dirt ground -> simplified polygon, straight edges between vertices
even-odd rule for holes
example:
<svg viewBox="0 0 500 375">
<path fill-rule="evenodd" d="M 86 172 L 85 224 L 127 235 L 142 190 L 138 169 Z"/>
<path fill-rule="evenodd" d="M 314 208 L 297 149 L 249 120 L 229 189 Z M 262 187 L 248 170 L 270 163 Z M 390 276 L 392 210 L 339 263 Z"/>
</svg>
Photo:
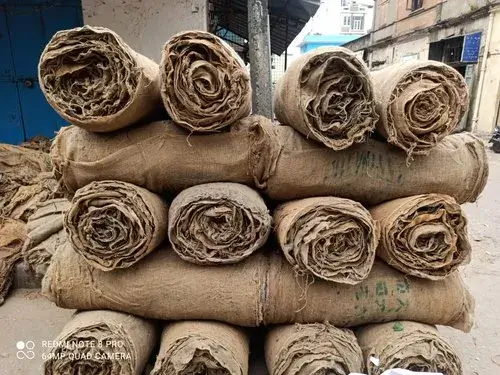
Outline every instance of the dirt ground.
<svg viewBox="0 0 500 375">
<path fill-rule="evenodd" d="M 467 283 L 476 299 L 476 324 L 470 335 L 448 328 L 440 327 L 440 331 L 449 338 L 463 359 L 464 375 L 493 375 L 500 374 L 500 154 L 490 153 L 490 175 L 488 185 L 477 203 L 464 205 L 469 221 L 469 232 L 474 250 L 472 263 L 462 270 Z M 29 375 L 42 373 L 40 367 L 42 362 L 41 355 L 49 350 L 42 347 L 42 340 L 53 340 L 65 323 L 70 317 L 73 311 L 60 309 L 44 299 L 36 290 L 19 289 L 15 291 L 0 308 L 0 375 L 15 374 Z M 35 358 L 31 360 L 26 358 L 18 359 L 18 350 L 15 345 L 20 341 L 33 341 L 35 345 Z M 262 358 L 260 339 L 259 345 L 255 345 L 252 356 L 259 359 L 253 362 L 251 375 L 265 375 L 266 373 Z"/>
</svg>

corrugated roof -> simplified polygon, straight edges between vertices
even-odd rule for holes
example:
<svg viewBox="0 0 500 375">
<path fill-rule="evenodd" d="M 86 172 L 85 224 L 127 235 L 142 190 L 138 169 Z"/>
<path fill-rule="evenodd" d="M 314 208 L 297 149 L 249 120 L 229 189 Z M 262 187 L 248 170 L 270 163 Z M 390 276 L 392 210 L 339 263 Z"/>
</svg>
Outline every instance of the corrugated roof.
<svg viewBox="0 0 500 375">
<path fill-rule="evenodd" d="M 302 29 L 307 22 L 316 12 L 320 4 L 320 0 L 269 0 L 271 50 L 273 54 L 281 55 L 295 37 Z M 211 0 L 210 21 L 210 25 L 213 32 L 223 28 L 245 39 L 248 39 L 247 20 L 247 0 Z"/>
</svg>

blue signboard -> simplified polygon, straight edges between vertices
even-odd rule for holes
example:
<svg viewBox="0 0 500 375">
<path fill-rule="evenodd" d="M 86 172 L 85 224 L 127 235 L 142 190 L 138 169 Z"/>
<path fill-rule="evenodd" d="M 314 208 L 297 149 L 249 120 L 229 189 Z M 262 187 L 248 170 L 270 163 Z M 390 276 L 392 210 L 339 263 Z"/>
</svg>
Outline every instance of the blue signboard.
<svg viewBox="0 0 500 375">
<path fill-rule="evenodd" d="M 476 33 L 464 35 L 464 39 L 463 48 L 461 61 L 468 63 L 476 63 L 478 62 L 481 43 L 481 39 L 482 33 L 478 32 Z"/>
</svg>

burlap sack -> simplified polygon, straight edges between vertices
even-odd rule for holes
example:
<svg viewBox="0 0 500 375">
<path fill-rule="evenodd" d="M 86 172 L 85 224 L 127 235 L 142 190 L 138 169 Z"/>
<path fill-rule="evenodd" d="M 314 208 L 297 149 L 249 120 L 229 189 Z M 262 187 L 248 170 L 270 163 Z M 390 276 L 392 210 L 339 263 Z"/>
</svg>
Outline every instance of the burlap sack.
<svg viewBox="0 0 500 375">
<path fill-rule="evenodd" d="M 77 312 L 54 341 L 52 349 L 49 353 L 45 353 L 47 358 L 44 362 L 44 375 L 53 375 L 86 374 L 99 375 L 117 374 L 124 375 L 142 375 L 144 368 L 151 353 L 155 346 L 157 337 L 156 327 L 152 322 L 130 315 L 112 311 L 96 310 L 98 311 Z"/>
<path fill-rule="evenodd" d="M 244 185 L 233 183 L 211 183 L 194 186 L 183 191 L 173 200 L 169 210 L 168 232 L 171 245 L 176 252 L 184 260 L 200 264 L 225 264 L 237 262 L 247 257 L 265 244 L 271 230 L 271 217 L 264 201 L 257 192 Z"/>
<path fill-rule="evenodd" d="M 142 188 L 125 182 L 117 181 L 96 181 L 78 190 L 72 200 L 71 205 L 64 218 L 64 226 L 74 250 L 81 254 L 89 264 L 104 271 L 129 267 L 150 253 L 162 242 L 166 235 L 168 222 L 168 208 L 161 197 Z"/>
<path fill-rule="evenodd" d="M 29 183 L 25 185 L 18 185 L 14 194 L 8 198 L 7 204 L 2 208 L 1 213 L 2 215 L 21 220 L 27 222 L 29 218 L 36 210 L 39 204 L 48 200 L 55 198 L 60 197 L 59 186 L 52 172 L 42 172 Z"/>
<path fill-rule="evenodd" d="M 445 195 L 433 194 L 427 194 L 398 199 L 381 204 L 370 209 L 373 218 L 379 221 L 381 229 L 381 240 L 376 254 L 390 265 L 406 274 L 436 280 L 446 277 L 460 266 L 469 262 L 471 255 L 471 248 L 467 233 L 467 221 L 460 207 L 453 198 Z"/>
<path fill-rule="evenodd" d="M 53 255 L 58 247 L 65 243 L 67 239 L 67 235 L 63 227 L 64 214 L 69 210 L 70 202 L 64 198 L 60 198 L 47 201 L 39 204 L 37 209 L 33 215 L 31 215 L 27 223 L 27 240 L 24 245 L 22 252 L 23 258 L 27 265 L 38 274 L 45 274 L 47 268 Z"/>
<path fill-rule="evenodd" d="M 157 193 L 168 191 L 178 192 L 188 187 L 203 183 L 224 181 L 241 183 L 253 186 L 264 187 L 268 178 L 273 172 L 279 150 L 278 140 L 275 135 L 275 129 L 258 116 L 243 119 L 237 127 L 232 126 L 230 132 L 207 135 L 190 135 L 170 122 L 157 122 L 104 135 L 96 135 L 75 127 L 63 128 L 58 134 L 54 142 L 51 153 L 56 175 L 67 189 L 71 192 L 95 180 L 117 180 L 129 182 Z"/>
<path fill-rule="evenodd" d="M 435 61 L 407 61 L 390 66 L 378 71 L 372 72 L 372 76 L 380 119 L 377 125 L 377 129 L 389 142 L 402 149 L 410 156 L 415 155 L 427 155 L 433 147 L 457 127 L 467 109 L 469 100 L 467 84 L 462 76 L 458 71 L 446 64 Z"/>
<path fill-rule="evenodd" d="M 52 168 L 49 155 L 43 152 L 32 150 L 22 147 L 4 144 L 0 144 L 0 215 L 26 220 L 31 213 L 32 203 L 38 199 L 30 199 L 42 190 L 48 184 L 45 172 L 50 172 Z"/>
<path fill-rule="evenodd" d="M 163 49 L 160 66 L 161 84 L 161 96 L 168 113 L 175 122 L 189 130 L 200 132 L 211 132 L 219 130 L 250 114 L 252 102 L 252 91 L 249 74 L 243 62 L 234 50 L 220 38 L 210 33 L 203 31 L 186 31 L 177 34 L 168 40 Z"/>
<path fill-rule="evenodd" d="M 371 140 L 364 144 L 353 146 L 341 152 L 330 150 L 306 139 L 289 127 L 277 127 L 282 148 L 274 173 L 269 179 L 267 192 L 270 197 L 279 200 L 288 200 L 307 197 L 328 195 L 352 199 L 367 205 L 374 205 L 385 201 L 408 196 L 429 193 L 438 193 L 450 195 L 460 203 L 475 201 L 485 186 L 488 174 L 488 162 L 483 142 L 469 133 L 464 133 L 448 136 L 426 156 L 416 157 L 410 166 L 406 166 L 406 154 L 395 148 L 391 148 L 385 143 Z"/>
<path fill-rule="evenodd" d="M 57 32 L 48 43 L 41 55 L 38 70 L 40 86 L 49 104 L 67 121 L 90 131 L 107 132 L 122 128 L 134 123 L 152 113 L 161 105 L 159 74 L 158 64 L 134 51 L 113 31 L 103 27 L 82 26 L 82 27 Z"/>
<path fill-rule="evenodd" d="M 42 135 L 37 135 L 20 144 L 21 147 L 30 149 L 43 152 L 44 153 L 49 153 L 50 151 L 51 146 L 52 142 L 52 137 L 50 138 L 46 136 Z"/>
<path fill-rule="evenodd" d="M 379 375 L 388 369 L 397 368 L 420 372 L 442 373 L 448 375 L 462 375 L 463 373 L 461 361 L 454 349 L 444 338 L 440 336 L 436 328 L 426 324 L 408 321 L 371 325 L 361 327 L 355 331 L 364 355 L 364 359 L 369 375 Z M 370 361 L 370 357 L 379 358 L 379 366 Z"/>
<path fill-rule="evenodd" d="M 340 329 L 328 324 L 319 324 L 300 324 L 280 326 L 270 330 L 265 340 L 265 354 L 267 366 L 270 375 L 300 375 L 323 374 L 348 375 L 352 373 L 360 373 L 363 369 L 363 359 L 361 350 L 352 331 L 347 329 Z"/>
<path fill-rule="evenodd" d="M 0 144 L 0 173 L 3 179 L 4 178 L 8 177 L 22 184 L 27 184 L 37 177 L 36 176 L 42 172 L 49 172 L 52 168 L 49 154 L 39 151 L 33 150 L 23 147 L 5 144 Z"/>
<path fill-rule="evenodd" d="M 318 141 L 335 150 L 345 149 L 354 143 L 365 141 L 369 132 L 373 131 L 378 118 L 375 109 L 373 89 L 368 70 L 362 61 L 351 51 L 342 47 L 328 47 L 317 49 L 301 56 L 294 60 L 276 86 L 274 101 L 276 117 L 282 123 L 293 127 L 306 136 Z"/>
<path fill-rule="evenodd" d="M 2 305 L 8 293 L 13 281 L 14 273 L 14 267 L 21 257 L 21 251 L 25 241 L 26 241 L 26 225 L 24 222 L 0 216 L 0 305 Z"/>
<path fill-rule="evenodd" d="M 328 281 L 350 284 L 357 284 L 367 277 L 372 267 L 378 242 L 379 234 L 376 225 L 369 212 L 358 203 L 347 199 L 331 197 L 315 197 L 285 203 L 278 207 L 274 214 L 275 229 L 280 246 L 287 260 L 299 274 L 310 274 Z"/>
<path fill-rule="evenodd" d="M 247 375 L 249 362 L 249 344 L 247 335 L 240 329 L 229 325 L 215 322 L 188 321 L 165 324 L 161 338 L 161 346 L 151 375 L 190 375 L 195 374 L 218 375 Z"/>
<path fill-rule="evenodd" d="M 243 326 L 256 326 L 260 324 L 275 324 L 328 322 L 340 327 L 404 319 L 451 326 L 466 331 L 471 329 L 473 317 L 473 300 L 464 286 L 458 273 L 438 282 L 406 276 L 382 263 L 376 262 L 368 278 L 357 286 L 352 286 L 317 280 L 308 287 L 304 296 L 304 285 L 297 280 L 297 275 L 287 261 L 280 255 L 274 255 L 270 258 L 261 253 L 256 253 L 240 263 L 215 267 L 200 266 L 182 261 L 171 249 L 159 249 L 130 268 L 104 272 L 95 269 L 68 246 L 63 246 L 56 251 L 43 282 L 43 293 L 60 307 L 80 309 L 109 309 L 127 312 L 146 317 L 168 320 L 196 319 L 215 320 Z"/>
</svg>

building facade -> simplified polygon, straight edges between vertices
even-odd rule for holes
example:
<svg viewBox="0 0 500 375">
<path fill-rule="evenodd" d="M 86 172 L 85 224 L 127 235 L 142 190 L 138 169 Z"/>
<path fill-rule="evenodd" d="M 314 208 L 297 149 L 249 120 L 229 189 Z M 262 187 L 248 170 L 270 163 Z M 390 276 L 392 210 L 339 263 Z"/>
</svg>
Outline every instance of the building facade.
<svg viewBox="0 0 500 375">
<path fill-rule="evenodd" d="M 370 29 L 372 24 L 373 16 L 374 0 L 340 0 L 340 34 L 357 35 L 365 35 Z M 338 3 L 337 1 L 332 3 Z"/>
<path fill-rule="evenodd" d="M 468 113 L 460 128 L 483 134 L 490 134 L 495 126 L 500 125 L 500 74 L 498 68 L 500 64 L 500 0 L 376 0 L 373 29 L 371 33 L 344 45 L 355 51 L 363 51 L 365 58 L 372 69 L 379 69 L 385 66 L 402 61 L 414 59 L 422 60 L 429 59 L 445 62 L 459 71 L 465 78 L 469 86 L 471 95 Z"/>
<path fill-rule="evenodd" d="M 368 33 L 372 26 L 374 6 L 375 0 L 322 0 L 319 9 L 306 25 L 301 32 L 290 45 L 286 52 L 287 57 L 285 60 L 285 52 L 283 55 L 274 57 L 273 66 L 275 67 L 272 72 L 273 84 L 277 82 L 291 62 L 302 54 L 319 47 L 326 46 L 339 46 Z"/>
</svg>

